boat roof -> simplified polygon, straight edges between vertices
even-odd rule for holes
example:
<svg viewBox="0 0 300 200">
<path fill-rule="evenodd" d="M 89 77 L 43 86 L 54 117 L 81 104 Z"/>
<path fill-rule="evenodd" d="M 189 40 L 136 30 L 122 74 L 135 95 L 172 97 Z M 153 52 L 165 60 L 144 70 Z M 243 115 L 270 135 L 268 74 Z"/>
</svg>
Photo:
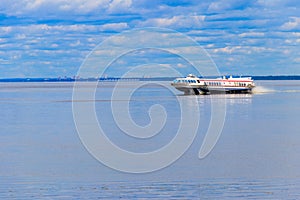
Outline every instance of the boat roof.
<svg viewBox="0 0 300 200">
<path fill-rule="evenodd" d="M 200 78 L 192 74 L 188 74 L 190 75 L 187 75 L 187 77 L 177 78 L 175 79 L 180 80 L 197 79 L 204 81 L 253 81 L 252 78 L 253 77 L 237 77 L 229 76 L 225 76 L 214 78 L 210 77 L 208 78 L 202 77 L 204 78 Z"/>
<path fill-rule="evenodd" d="M 242 76 L 238 77 L 233 77 L 232 75 L 228 76 L 223 76 L 214 78 L 212 77 L 202 77 L 200 78 L 192 74 L 189 74 L 185 77 L 177 78 L 179 79 L 183 79 L 196 78 L 210 80 L 220 80 L 224 79 L 233 80 L 250 80 L 253 78 L 251 77 L 240 77 Z"/>
</svg>

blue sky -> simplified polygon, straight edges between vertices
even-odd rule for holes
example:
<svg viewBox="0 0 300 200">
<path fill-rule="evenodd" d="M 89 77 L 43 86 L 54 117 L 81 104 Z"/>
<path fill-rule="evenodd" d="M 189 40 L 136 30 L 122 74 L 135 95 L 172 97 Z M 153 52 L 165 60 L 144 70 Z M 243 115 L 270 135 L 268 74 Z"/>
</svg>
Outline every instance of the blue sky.
<svg viewBox="0 0 300 200">
<path fill-rule="evenodd" d="M 74 76 L 87 55 L 101 42 L 112 35 L 135 28 L 154 27 L 168 28 L 173 29 L 189 36 L 196 41 L 208 52 L 215 62 L 222 74 L 248 74 L 259 75 L 300 74 L 300 0 L 255 0 L 251 1 L 231 0 L 209 0 L 205 1 L 187 0 L 180 1 L 160 0 L 151 1 L 147 0 L 49 0 L 13 0 L 7 1 L 1 0 L 0 7 L 0 78 L 17 77 L 45 77 Z M 148 60 L 153 60 L 153 53 Z M 149 61 L 144 59 L 145 64 Z"/>
</svg>

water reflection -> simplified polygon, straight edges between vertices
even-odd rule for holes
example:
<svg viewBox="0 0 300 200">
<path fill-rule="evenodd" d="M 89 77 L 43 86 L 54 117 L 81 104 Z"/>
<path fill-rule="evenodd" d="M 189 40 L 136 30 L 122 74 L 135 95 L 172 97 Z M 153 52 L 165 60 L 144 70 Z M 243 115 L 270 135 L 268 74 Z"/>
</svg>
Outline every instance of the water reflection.
<svg viewBox="0 0 300 200">
<path fill-rule="evenodd" d="M 199 105 L 202 106 L 209 106 L 210 102 L 226 102 L 227 105 L 240 104 L 251 104 L 254 96 L 254 94 L 214 94 L 210 95 L 179 95 L 183 98 L 190 98 L 188 99 L 196 98 Z M 193 103 L 192 100 L 191 103 Z"/>
<path fill-rule="evenodd" d="M 238 104 L 251 104 L 252 102 L 252 100 L 253 94 L 229 94 L 226 96 L 226 100 L 229 105 Z"/>
</svg>

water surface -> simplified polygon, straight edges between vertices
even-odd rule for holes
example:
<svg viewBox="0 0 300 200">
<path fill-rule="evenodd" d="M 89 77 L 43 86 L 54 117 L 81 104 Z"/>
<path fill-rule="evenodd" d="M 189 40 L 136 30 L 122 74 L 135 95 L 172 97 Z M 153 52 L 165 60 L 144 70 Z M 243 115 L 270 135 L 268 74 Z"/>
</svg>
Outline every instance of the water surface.
<svg viewBox="0 0 300 200">
<path fill-rule="evenodd" d="M 0 106 L 1 110 L 0 121 L 1 130 L 0 135 L 0 198 L 23 199 L 42 198 L 55 199 L 87 199 L 106 198 L 115 199 L 119 198 L 132 199 L 154 198 L 165 199 L 299 199 L 300 157 L 299 113 L 300 89 L 300 81 L 257 81 L 258 86 L 253 94 L 239 95 L 220 95 L 184 96 L 179 92 L 173 93 L 163 86 L 170 84 L 166 82 L 150 83 L 137 90 L 128 102 L 131 116 L 135 123 L 144 127 L 151 121 L 147 112 L 153 104 L 163 105 L 168 116 L 165 126 L 159 134 L 149 139 L 135 139 L 123 133 L 115 124 L 111 110 L 111 95 L 115 83 L 100 83 L 94 98 L 85 100 L 95 102 L 95 109 L 99 122 L 111 140 L 120 147 L 135 152 L 148 152 L 162 147 L 174 137 L 179 126 L 181 116 L 177 98 L 185 98 L 191 109 L 198 105 L 200 109 L 200 120 L 197 135 L 189 150 L 178 160 L 170 166 L 155 172 L 143 174 L 130 174 L 116 171 L 102 164 L 89 154 L 79 139 L 73 119 L 72 108 L 72 91 L 73 83 L 0 83 Z M 210 123 L 212 101 L 221 101 L 226 103 L 226 119 L 220 139 L 211 153 L 203 159 L 198 159 L 198 152 Z M 135 87 L 135 83 L 124 83 L 122 91 Z M 89 83 L 85 83 L 83 93 L 90 90 Z"/>
</svg>

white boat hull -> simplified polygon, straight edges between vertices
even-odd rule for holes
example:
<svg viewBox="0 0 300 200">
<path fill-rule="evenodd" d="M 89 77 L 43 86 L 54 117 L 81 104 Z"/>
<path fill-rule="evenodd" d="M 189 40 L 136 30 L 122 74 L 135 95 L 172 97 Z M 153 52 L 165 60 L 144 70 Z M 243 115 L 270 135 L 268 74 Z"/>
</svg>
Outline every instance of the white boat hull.
<svg viewBox="0 0 300 200">
<path fill-rule="evenodd" d="M 255 85 L 250 77 L 244 78 L 231 78 L 233 77 L 227 78 L 223 77 L 222 79 L 218 78 L 219 79 L 201 79 L 196 77 L 192 75 L 187 76 L 189 77 L 183 78 L 179 78 L 175 79 L 171 85 L 175 87 L 177 89 L 184 92 L 184 94 L 196 94 L 196 95 L 200 94 L 221 93 L 251 93 L 253 88 L 255 87 Z"/>
</svg>

